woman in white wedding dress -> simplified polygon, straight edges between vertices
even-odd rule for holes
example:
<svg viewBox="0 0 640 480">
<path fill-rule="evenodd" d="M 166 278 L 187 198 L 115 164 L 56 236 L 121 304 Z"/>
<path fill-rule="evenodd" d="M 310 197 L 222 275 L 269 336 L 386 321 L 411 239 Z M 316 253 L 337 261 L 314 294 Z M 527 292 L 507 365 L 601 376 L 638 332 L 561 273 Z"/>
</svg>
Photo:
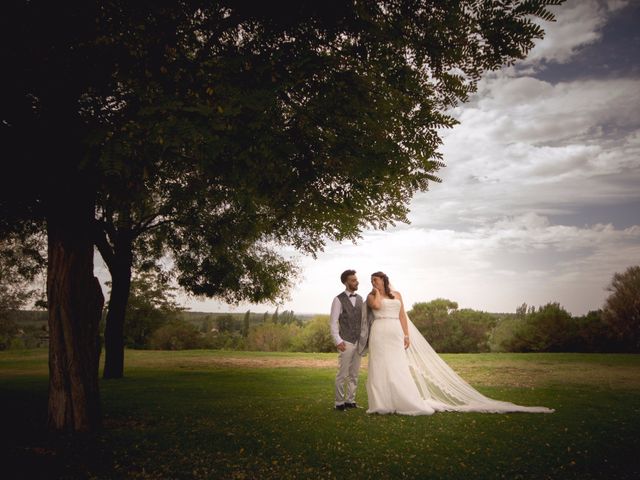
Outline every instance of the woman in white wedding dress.
<svg viewBox="0 0 640 480">
<path fill-rule="evenodd" d="M 369 405 L 367 413 L 417 415 L 430 415 L 438 411 L 481 412 L 503 413 L 512 412 L 550 413 L 555 410 L 543 407 L 528 407 L 491 399 L 476 391 L 447 365 L 431 347 L 407 316 L 400 293 L 390 289 L 388 276 L 381 272 L 375 272 L 371 278 L 373 290 L 367 297 L 366 304 L 373 318 L 370 328 L 368 348 L 369 352 L 368 377 L 366 385 Z"/>
</svg>

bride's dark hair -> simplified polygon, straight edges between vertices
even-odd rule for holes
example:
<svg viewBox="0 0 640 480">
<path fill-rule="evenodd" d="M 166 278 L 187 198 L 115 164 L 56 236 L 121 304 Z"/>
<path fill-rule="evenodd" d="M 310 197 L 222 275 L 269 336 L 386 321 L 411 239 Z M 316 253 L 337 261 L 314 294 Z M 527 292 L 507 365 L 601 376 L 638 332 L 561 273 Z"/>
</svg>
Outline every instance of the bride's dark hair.
<svg viewBox="0 0 640 480">
<path fill-rule="evenodd" d="M 390 289 L 388 276 L 382 272 L 379 271 L 372 274 L 371 276 L 380 278 L 384 281 L 383 282 L 385 293 L 388 297 L 392 299 L 395 298 Z"/>
</svg>

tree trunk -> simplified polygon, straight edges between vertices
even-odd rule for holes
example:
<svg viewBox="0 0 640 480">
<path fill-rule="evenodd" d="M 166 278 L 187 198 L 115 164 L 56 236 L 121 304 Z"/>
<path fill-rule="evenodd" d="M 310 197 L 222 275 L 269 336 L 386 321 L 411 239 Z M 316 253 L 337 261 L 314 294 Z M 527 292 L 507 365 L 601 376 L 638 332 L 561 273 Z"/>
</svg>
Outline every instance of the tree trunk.
<svg viewBox="0 0 640 480">
<path fill-rule="evenodd" d="M 103 373 L 103 379 L 123 378 L 124 362 L 124 325 L 127 306 L 130 292 L 132 268 L 132 244 L 128 235 L 121 235 L 115 243 L 113 265 L 109 267 L 112 279 L 112 287 L 108 307 L 105 330 L 105 363 Z"/>
<path fill-rule="evenodd" d="M 98 330 L 104 299 L 98 279 L 93 275 L 93 260 L 94 252 L 92 232 L 92 224 L 94 217 L 95 199 L 89 188 L 81 182 L 71 182 L 59 189 L 58 195 L 51 195 L 47 206 L 48 260 L 47 294 L 48 298 L 50 343 L 49 348 L 49 386 L 48 419 L 49 427 L 56 430 L 77 432 L 95 430 L 101 425 L 101 418 L 98 379 Z"/>
</svg>

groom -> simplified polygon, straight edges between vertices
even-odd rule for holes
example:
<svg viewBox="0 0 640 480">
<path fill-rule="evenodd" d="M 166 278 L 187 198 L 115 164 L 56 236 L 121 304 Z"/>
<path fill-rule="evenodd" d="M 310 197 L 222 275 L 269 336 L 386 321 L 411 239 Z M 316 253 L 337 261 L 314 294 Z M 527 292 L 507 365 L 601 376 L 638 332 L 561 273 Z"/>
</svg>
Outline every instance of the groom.
<svg viewBox="0 0 640 480">
<path fill-rule="evenodd" d="M 363 298 L 356 293 L 359 284 L 355 270 L 345 270 L 340 277 L 341 281 L 345 286 L 345 290 L 334 298 L 331 308 L 330 323 L 331 333 L 339 353 L 339 364 L 335 382 L 335 409 L 341 411 L 351 408 L 358 408 L 355 399 L 361 357 L 366 349 L 368 337 L 368 325 L 366 321 L 366 309 L 363 304 Z"/>
</svg>

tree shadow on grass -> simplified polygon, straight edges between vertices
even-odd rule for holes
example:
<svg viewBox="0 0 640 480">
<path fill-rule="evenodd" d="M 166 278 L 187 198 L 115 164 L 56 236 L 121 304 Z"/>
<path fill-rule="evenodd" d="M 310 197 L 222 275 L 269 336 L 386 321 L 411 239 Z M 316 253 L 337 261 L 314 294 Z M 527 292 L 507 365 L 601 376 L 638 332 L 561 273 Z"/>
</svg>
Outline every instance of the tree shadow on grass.
<svg viewBox="0 0 640 480">
<path fill-rule="evenodd" d="M 44 385 L 30 388 L 15 388 L 7 389 L 0 386 L 0 422 L 5 433 L 0 441 L 0 458 L 4 472 L 11 472 L 11 479 L 43 479 L 86 478 L 99 472 L 105 474 L 112 470 L 113 458 L 112 452 L 107 449 L 99 433 L 83 434 L 70 434 L 50 432 L 47 428 L 47 386 L 45 381 Z"/>
</svg>

